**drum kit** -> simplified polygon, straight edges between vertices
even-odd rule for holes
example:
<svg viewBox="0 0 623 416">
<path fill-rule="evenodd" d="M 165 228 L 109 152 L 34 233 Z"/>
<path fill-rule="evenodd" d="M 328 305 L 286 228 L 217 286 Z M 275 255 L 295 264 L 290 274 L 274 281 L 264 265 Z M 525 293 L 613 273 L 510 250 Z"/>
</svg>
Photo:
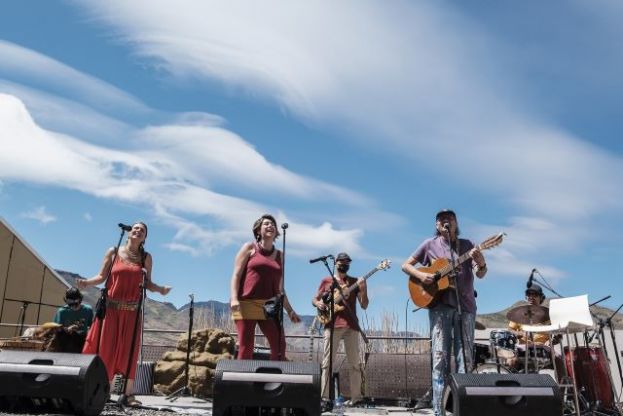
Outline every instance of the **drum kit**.
<svg viewBox="0 0 623 416">
<path fill-rule="evenodd" d="M 531 373 L 548 374 L 562 387 L 566 385 L 571 386 L 570 375 L 575 374 L 575 382 L 582 404 L 578 407 L 585 409 L 582 414 L 605 415 L 620 415 L 616 408 L 613 386 L 608 361 L 601 346 L 580 346 L 576 338 L 576 345 L 570 350 L 569 346 L 561 347 L 561 353 L 558 357 L 551 347 L 531 342 L 519 344 L 517 335 L 509 330 L 498 329 L 490 331 L 489 344 L 474 344 L 474 373 L 497 373 L 501 374 L 522 373 Z M 511 321 L 524 325 L 537 325 L 549 323 L 549 308 L 539 305 L 522 305 L 513 308 L 507 312 L 506 317 Z M 531 332 L 524 332 L 524 339 L 531 339 Z M 553 339 L 550 334 L 550 345 Z"/>
</svg>

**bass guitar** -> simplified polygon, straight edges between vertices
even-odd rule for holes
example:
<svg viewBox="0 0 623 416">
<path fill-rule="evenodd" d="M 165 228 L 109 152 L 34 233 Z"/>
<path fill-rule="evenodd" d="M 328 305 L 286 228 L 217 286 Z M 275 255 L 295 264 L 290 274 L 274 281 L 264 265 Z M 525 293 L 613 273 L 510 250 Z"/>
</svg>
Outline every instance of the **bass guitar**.
<svg viewBox="0 0 623 416">
<path fill-rule="evenodd" d="M 408 285 L 411 298 L 415 305 L 421 308 L 428 308 L 432 306 L 436 303 L 443 292 L 454 287 L 454 279 L 451 279 L 449 275 L 453 269 L 449 259 L 443 258 L 439 258 L 434 260 L 430 266 L 416 269 L 422 272 L 434 274 L 434 282 L 427 284 L 422 283 L 417 277 L 410 276 Z M 481 251 L 495 247 L 503 242 L 504 233 L 500 233 L 490 237 L 474 248 L 481 250 Z M 471 258 L 471 250 L 455 259 L 455 268 Z"/>
<path fill-rule="evenodd" d="M 346 298 L 357 288 L 360 281 L 365 281 L 378 271 L 390 268 L 391 261 L 387 259 L 384 259 L 374 268 L 356 282 L 350 286 L 342 289 L 341 294 L 339 289 L 334 289 L 334 313 L 342 311 L 346 307 L 341 304 L 343 299 Z M 326 310 L 317 309 L 317 317 L 320 323 L 324 325 L 329 323 L 333 314 L 330 313 L 329 308 L 325 309 Z M 329 301 L 330 295 L 323 296 L 322 300 L 325 305 L 329 306 Z"/>
</svg>

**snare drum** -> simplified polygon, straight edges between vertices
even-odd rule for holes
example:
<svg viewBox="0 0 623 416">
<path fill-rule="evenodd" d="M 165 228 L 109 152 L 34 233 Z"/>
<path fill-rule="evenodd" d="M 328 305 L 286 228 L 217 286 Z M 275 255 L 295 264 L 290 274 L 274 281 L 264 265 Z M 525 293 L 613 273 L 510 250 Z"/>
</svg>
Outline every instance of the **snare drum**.
<svg viewBox="0 0 623 416">
<path fill-rule="evenodd" d="M 492 330 L 490 334 L 490 339 L 491 349 L 497 357 L 507 359 L 514 358 L 516 355 L 517 336 L 510 331 L 506 330 Z"/>
<path fill-rule="evenodd" d="M 541 345 L 528 346 L 528 372 L 538 372 L 538 370 L 548 368 L 553 368 L 551 357 L 551 351 L 549 347 Z M 517 349 L 517 370 L 521 370 L 525 368 L 526 345 L 519 345 Z"/>
</svg>

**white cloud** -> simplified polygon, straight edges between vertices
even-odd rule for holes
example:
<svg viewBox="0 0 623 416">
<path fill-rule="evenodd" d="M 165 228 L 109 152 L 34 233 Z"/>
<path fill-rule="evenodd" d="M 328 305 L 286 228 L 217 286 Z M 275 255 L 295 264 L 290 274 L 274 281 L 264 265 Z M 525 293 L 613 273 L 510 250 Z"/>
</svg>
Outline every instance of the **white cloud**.
<svg viewBox="0 0 623 416">
<path fill-rule="evenodd" d="M 37 89 L 45 90 L 57 95 L 81 101 L 105 113 L 122 114 L 129 112 L 133 114 L 148 113 L 149 109 L 136 99 L 128 94 L 117 88 L 93 77 L 80 72 L 58 61 L 34 51 L 6 41 L 0 40 L 0 76 L 21 83 L 27 83 Z"/>
<path fill-rule="evenodd" d="M 332 2 L 330 16 L 326 12 L 327 3 L 300 4 L 287 2 L 272 2 L 272 7 L 243 1 L 229 3 L 216 8 L 205 2 L 189 2 L 183 7 L 171 10 L 166 1 L 151 2 L 148 9 L 140 2 L 109 1 L 90 5 L 89 12 L 117 29 L 121 38 L 131 44 L 139 54 L 151 58 L 176 76 L 186 76 L 191 73 L 266 94 L 301 116 L 318 122 L 347 123 L 364 132 L 371 132 L 403 155 L 429 166 L 442 157 L 454 168 L 449 173 L 486 192 L 505 194 L 507 201 L 532 214 L 552 215 L 553 211 L 569 219 L 585 218 L 606 207 L 611 210 L 622 208 L 616 190 L 623 175 L 621 159 L 541 121 L 518 96 L 511 71 L 500 71 L 492 57 L 505 48 L 462 16 L 446 8 L 426 3 L 399 3 L 390 8 L 381 2 Z M 485 178 L 473 184 L 464 171 L 472 171 L 472 177 Z M 595 167 L 589 171 L 577 168 L 578 164 Z"/>
<path fill-rule="evenodd" d="M 192 152 L 209 153 L 213 151 L 248 167 L 257 164 L 258 172 L 251 170 L 245 179 L 241 170 L 228 179 L 239 184 L 259 173 L 264 173 L 277 184 L 276 188 L 294 198 L 302 198 L 297 188 L 307 189 L 313 196 L 319 190 L 340 193 L 339 188 L 308 178 L 301 177 L 281 167 L 274 167 L 239 137 L 220 129 L 212 131 L 213 127 L 195 127 L 209 141 L 211 133 L 218 139 L 231 140 L 236 152 L 227 153 L 227 143 L 217 143 L 214 148 L 206 147 L 200 138 L 192 136 L 198 141 L 179 145 L 174 141 L 168 141 L 167 131 L 172 135 L 191 127 L 170 126 L 158 131 L 160 141 L 153 142 L 145 141 L 136 150 L 113 150 L 41 128 L 32 119 L 24 104 L 12 95 L 0 94 L 0 142 L 4 150 L 0 155 L 0 178 L 59 186 L 97 196 L 150 206 L 161 220 L 178 230 L 169 249 L 195 254 L 211 254 L 216 249 L 233 244 L 248 238 L 248 226 L 263 212 L 279 212 L 276 208 L 234 196 L 215 192 L 204 186 L 225 173 L 208 170 L 208 174 L 201 172 L 201 156 L 194 156 Z M 342 247 L 355 251 L 360 249 L 358 241 L 364 233 L 359 229 L 338 229 L 330 224 L 313 225 L 302 223 L 291 223 L 292 228 L 298 228 L 296 237 L 292 239 L 293 252 L 307 253 L 320 247 Z M 219 162 L 216 157 L 213 162 L 226 171 L 228 162 Z M 182 166 L 176 162 L 177 156 L 190 162 Z M 135 135 L 144 138 L 146 133 L 140 132 Z M 148 132 L 154 133 L 156 128 L 149 128 Z M 277 217 L 286 218 L 281 212 Z M 348 196 L 356 194 L 344 191 Z"/>
<path fill-rule="evenodd" d="M 382 1 L 330 3 L 318 3 L 274 2 L 259 4 L 249 1 L 228 2 L 216 8 L 207 2 L 188 2 L 173 11 L 166 1 L 151 1 L 148 8 L 141 2 L 108 1 L 83 7 L 92 15 L 109 26 L 140 55 L 179 78 L 207 78 L 269 97 L 304 120 L 361 132 L 357 139 L 390 150 L 423 173 L 437 168 L 440 159 L 450 167 L 437 180 L 449 180 L 510 210 L 511 222 L 523 217 L 513 228 L 513 250 L 519 253 L 533 253 L 546 244 L 555 249 L 575 249 L 581 238 L 593 231 L 595 215 L 620 212 L 623 205 L 619 185 L 623 180 L 623 159 L 549 122 L 544 115 L 533 113 L 527 83 L 506 64 L 504 43 L 443 3 L 398 2 L 389 7 Z"/>
<path fill-rule="evenodd" d="M 57 221 L 57 219 L 53 214 L 48 213 L 45 206 L 40 206 L 29 211 L 28 211 L 21 214 L 21 217 L 35 220 L 45 225 L 51 222 Z"/>
</svg>

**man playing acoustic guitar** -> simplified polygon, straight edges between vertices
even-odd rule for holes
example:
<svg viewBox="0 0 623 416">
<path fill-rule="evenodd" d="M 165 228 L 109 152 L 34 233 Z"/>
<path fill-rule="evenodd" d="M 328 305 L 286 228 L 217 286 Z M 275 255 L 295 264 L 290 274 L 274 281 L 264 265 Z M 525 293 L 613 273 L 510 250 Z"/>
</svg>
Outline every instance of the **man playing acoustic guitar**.
<svg viewBox="0 0 623 416">
<path fill-rule="evenodd" d="M 333 352 L 334 360 L 341 340 L 343 340 L 348 366 L 351 399 L 349 404 L 354 405 L 361 401 L 361 365 L 359 351 L 359 336 L 356 312 L 357 299 L 362 309 L 366 309 L 369 302 L 367 294 L 367 288 L 365 280 L 355 278 L 347 275 L 352 258 L 346 253 L 339 253 L 336 258 L 336 278 L 341 287 L 345 289 L 354 284 L 358 284 L 358 290 L 353 291 L 344 301 L 349 307 L 336 305 L 334 317 L 335 321 L 334 327 Z M 330 349 L 330 322 L 325 324 L 324 335 L 324 352 L 322 364 L 322 371 L 321 390 L 323 399 L 329 398 L 329 358 L 331 353 Z M 333 281 L 332 276 L 327 276 L 321 282 L 317 294 L 312 300 L 313 305 L 321 311 L 327 310 L 328 306 L 323 299 L 330 292 Z M 338 368 L 334 362 L 334 371 Z"/>
<path fill-rule="evenodd" d="M 451 259 L 450 249 L 453 249 L 455 262 L 462 254 L 469 253 L 469 258 L 461 265 L 457 265 L 458 273 L 457 279 L 462 316 L 462 332 L 458 320 L 456 295 L 453 286 L 436 293 L 435 301 L 428 305 L 431 336 L 433 405 L 434 415 L 442 415 L 441 403 L 444 389 L 447 383 L 450 371 L 450 351 L 453 349 L 457 372 L 465 373 L 463 346 L 467 360 L 467 370 L 471 371 L 475 324 L 476 306 L 474 291 L 474 272 L 478 278 L 483 278 L 487 271 L 485 260 L 479 249 L 469 240 L 458 238 L 459 230 L 455 212 L 445 209 L 436 214 L 436 236 L 424 241 L 402 265 L 402 270 L 421 285 L 431 285 L 440 279 L 440 274 L 419 270 L 414 266 L 419 263 L 424 266 L 430 266 L 438 259 Z M 461 344 L 461 331 L 465 342 Z"/>
</svg>

